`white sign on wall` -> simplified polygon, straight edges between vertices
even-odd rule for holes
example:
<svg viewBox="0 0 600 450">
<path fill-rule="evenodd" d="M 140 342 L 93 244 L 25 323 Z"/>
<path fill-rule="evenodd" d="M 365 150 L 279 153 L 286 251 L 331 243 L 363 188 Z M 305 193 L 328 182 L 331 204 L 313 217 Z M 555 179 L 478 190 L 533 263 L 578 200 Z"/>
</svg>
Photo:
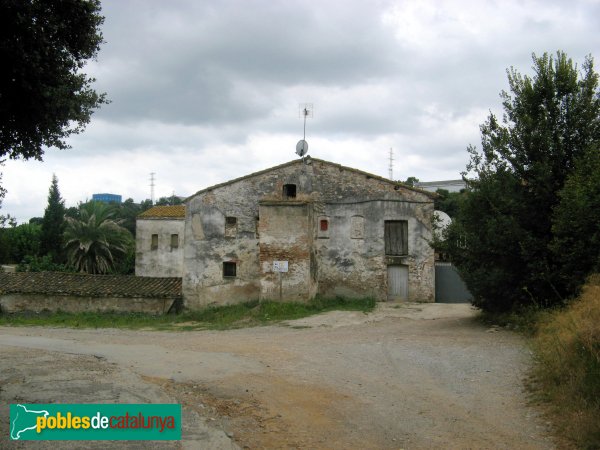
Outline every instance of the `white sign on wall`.
<svg viewBox="0 0 600 450">
<path fill-rule="evenodd" d="M 288 261 L 273 261 L 273 272 L 286 273 L 288 272 Z"/>
</svg>

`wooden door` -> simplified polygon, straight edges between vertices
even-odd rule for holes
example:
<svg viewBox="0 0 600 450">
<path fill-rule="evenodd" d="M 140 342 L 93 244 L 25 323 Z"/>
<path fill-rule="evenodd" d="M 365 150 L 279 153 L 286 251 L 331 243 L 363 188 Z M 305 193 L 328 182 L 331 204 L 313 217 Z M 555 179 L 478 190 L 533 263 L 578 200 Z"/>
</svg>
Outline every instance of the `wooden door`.
<svg viewBox="0 0 600 450">
<path fill-rule="evenodd" d="M 406 301 L 408 298 L 408 266 L 404 265 L 389 265 L 387 268 L 388 296 L 388 300 L 392 301 L 397 300 Z"/>
</svg>

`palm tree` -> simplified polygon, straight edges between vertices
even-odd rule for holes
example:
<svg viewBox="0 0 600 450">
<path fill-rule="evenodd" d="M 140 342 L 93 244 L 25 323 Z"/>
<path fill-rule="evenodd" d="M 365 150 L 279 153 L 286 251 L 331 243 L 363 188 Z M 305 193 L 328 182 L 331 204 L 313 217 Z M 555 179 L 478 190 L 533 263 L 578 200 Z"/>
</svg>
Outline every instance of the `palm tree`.
<svg viewBox="0 0 600 450">
<path fill-rule="evenodd" d="M 79 218 L 65 217 L 66 225 L 64 235 L 64 246 L 66 251 L 68 264 L 80 272 L 95 274 L 103 274 L 108 272 L 114 267 L 117 260 L 127 255 L 133 244 L 133 239 L 130 232 L 121 226 L 122 220 L 114 220 L 115 209 L 101 202 L 89 202 L 80 206 Z"/>
</svg>

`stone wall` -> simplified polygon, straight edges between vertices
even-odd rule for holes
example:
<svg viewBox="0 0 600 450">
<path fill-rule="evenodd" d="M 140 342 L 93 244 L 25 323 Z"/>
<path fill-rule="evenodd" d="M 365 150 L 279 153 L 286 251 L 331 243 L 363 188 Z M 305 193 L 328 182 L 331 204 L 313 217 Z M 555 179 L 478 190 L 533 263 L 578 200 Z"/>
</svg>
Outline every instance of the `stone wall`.
<svg viewBox="0 0 600 450">
<path fill-rule="evenodd" d="M 156 315 L 166 314 L 174 305 L 176 299 L 160 298 L 133 298 L 111 297 L 87 297 L 32 294 L 5 294 L 0 296 L 0 310 L 4 313 L 33 312 L 55 312 L 60 311 L 72 313 L 91 312 L 146 313 Z"/>
<path fill-rule="evenodd" d="M 316 269 L 315 264 L 313 240 L 313 223 L 312 204 L 307 202 L 281 201 L 266 201 L 260 202 L 259 215 L 259 259 L 261 275 L 261 287 L 260 300 L 267 300 L 305 301 L 314 297 L 317 291 Z M 286 272 L 274 272 L 274 261 L 287 262 L 288 268 Z"/>
<path fill-rule="evenodd" d="M 136 276 L 151 277 L 181 277 L 183 272 L 184 246 L 184 232 L 185 226 L 184 219 L 164 218 L 138 218 L 136 222 L 136 261 L 135 272 Z M 178 243 L 176 247 L 172 246 L 172 235 L 178 235 Z M 152 246 L 152 235 L 158 235 L 157 247 Z"/>
</svg>

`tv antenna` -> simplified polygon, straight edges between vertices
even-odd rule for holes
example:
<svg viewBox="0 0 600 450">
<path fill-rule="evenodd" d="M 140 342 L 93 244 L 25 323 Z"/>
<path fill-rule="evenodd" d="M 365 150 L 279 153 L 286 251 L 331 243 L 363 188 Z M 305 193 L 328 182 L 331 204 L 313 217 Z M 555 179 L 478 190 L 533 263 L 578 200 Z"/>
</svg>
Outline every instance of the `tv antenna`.
<svg viewBox="0 0 600 450">
<path fill-rule="evenodd" d="M 151 204 L 154 205 L 154 198 L 155 192 L 154 194 L 155 186 L 155 172 L 151 172 L 150 175 L 150 179 L 151 197 Z"/>
<path fill-rule="evenodd" d="M 306 118 L 312 118 L 314 109 L 312 103 L 301 103 L 299 106 L 299 117 L 303 118 L 304 126 L 303 139 L 298 142 L 296 146 L 296 152 L 300 157 L 304 157 L 308 151 L 308 144 L 305 139 L 306 135 Z"/>
</svg>

